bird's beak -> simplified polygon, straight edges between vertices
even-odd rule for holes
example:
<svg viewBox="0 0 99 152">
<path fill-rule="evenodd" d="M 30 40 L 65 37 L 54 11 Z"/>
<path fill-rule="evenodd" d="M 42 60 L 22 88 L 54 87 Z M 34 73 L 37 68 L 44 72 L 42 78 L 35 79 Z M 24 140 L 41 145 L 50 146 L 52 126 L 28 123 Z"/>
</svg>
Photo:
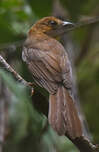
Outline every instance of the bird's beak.
<svg viewBox="0 0 99 152">
<path fill-rule="evenodd" d="M 63 21 L 62 24 L 62 26 L 68 29 L 74 27 L 76 25 L 74 23 Z"/>
</svg>

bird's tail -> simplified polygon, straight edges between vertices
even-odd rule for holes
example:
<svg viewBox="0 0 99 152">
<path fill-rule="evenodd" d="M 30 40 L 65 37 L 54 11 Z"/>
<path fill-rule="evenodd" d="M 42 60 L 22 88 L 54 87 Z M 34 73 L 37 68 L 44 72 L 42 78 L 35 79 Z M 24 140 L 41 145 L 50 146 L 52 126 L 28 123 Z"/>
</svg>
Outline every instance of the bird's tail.
<svg viewBox="0 0 99 152">
<path fill-rule="evenodd" d="M 74 103 L 73 99 L 69 93 L 67 89 L 62 86 L 61 85 L 58 89 L 57 93 L 53 95 L 50 95 L 49 100 L 49 122 L 54 130 L 60 135 L 65 135 L 65 134 L 69 136 L 70 138 L 74 139 L 74 138 L 82 136 L 82 129 L 80 120 Z"/>
</svg>

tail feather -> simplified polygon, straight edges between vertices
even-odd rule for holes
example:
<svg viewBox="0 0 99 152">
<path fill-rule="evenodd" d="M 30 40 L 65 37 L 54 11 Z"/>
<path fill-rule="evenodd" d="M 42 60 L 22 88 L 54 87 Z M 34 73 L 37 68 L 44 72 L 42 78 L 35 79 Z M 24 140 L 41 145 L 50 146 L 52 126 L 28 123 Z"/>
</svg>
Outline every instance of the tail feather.
<svg viewBox="0 0 99 152">
<path fill-rule="evenodd" d="M 63 135 L 66 134 L 71 138 L 73 139 L 74 138 L 82 136 L 82 129 L 80 120 L 74 103 L 73 100 L 73 99 L 70 95 L 67 89 L 62 86 L 61 85 L 58 89 L 57 93 L 54 95 L 50 95 L 49 100 L 49 122 L 53 128 L 59 135 Z"/>
</svg>

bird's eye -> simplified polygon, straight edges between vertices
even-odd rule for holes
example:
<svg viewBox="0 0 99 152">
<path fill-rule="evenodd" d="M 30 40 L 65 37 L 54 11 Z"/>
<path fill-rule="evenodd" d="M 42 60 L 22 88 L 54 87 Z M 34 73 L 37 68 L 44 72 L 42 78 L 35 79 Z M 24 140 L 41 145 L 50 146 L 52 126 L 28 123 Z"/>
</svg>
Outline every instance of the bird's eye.
<svg viewBox="0 0 99 152">
<path fill-rule="evenodd" d="M 52 26 L 58 25 L 57 24 L 57 22 L 53 20 L 51 20 L 47 23 Z"/>
</svg>

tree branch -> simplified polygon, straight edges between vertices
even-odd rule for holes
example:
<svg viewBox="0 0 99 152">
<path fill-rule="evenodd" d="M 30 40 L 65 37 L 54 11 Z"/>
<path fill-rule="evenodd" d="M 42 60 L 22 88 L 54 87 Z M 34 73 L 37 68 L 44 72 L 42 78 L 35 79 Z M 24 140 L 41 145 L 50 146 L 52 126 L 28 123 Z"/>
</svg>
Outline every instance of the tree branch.
<svg viewBox="0 0 99 152">
<path fill-rule="evenodd" d="M 4 66 L 7 71 L 11 72 L 14 77 L 20 82 L 24 85 L 28 87 L 30 87 L 30 84 L 19 75 L 10 65 L 6 62 L 4 58 L 0 55 L 0 63 Z"/>
<path fill-rule="evenodd" d="M 84 136 L 79 137 L 75 139 L 73 139 L 69 138 L 69 136 L 67 137 L 71 140 L 80 151 L 81 152 L 99 152 L 99 145 L 96 145 L 94 144 L 88 139 Z"/>
<path fill-rule="evenodd" d="M 99 17 L 93 17 L 93 18 L 86 20 L 76 23 L 74 27 L 72 27 L 67 30 L 66 29 L 66 33 L 68 31 L 76 30 L 75 29 L 87 26 L 87 25 L 99 23 Z"/>
</svg>

